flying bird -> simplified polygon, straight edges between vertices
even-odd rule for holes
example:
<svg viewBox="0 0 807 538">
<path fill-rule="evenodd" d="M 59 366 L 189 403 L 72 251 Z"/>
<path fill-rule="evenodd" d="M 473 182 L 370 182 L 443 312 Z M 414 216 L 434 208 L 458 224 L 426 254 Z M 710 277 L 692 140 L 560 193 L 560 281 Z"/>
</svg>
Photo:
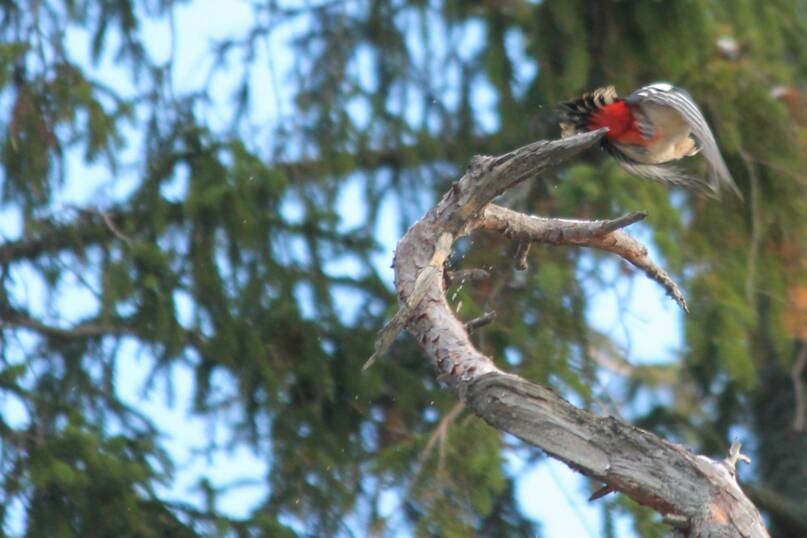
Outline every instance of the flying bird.
<svg viewBox="0 0 807 538">
<path fill-rule="evenodd" d="M 638 89 L 625 98 L 620 98 L 612 85 L 584 94 L 581 98 L 560 104 L 562 137 L 606 127 L 610 130 L 602 138 L 602 147 L 617 160 L 625 170 L 636 176 L 698 190 L 707 188 L 715 195 L 719 195 L 720 187 L 728 187 L 742 199 L 742 195 L 736 185 L 721 154 L 714 136 L 700 110 L 688 92 L 669 83 L 659 82 Z M 711 168 L 708 182 L 670 163 L 699 153 L 704 156 Z"/>
</svg>

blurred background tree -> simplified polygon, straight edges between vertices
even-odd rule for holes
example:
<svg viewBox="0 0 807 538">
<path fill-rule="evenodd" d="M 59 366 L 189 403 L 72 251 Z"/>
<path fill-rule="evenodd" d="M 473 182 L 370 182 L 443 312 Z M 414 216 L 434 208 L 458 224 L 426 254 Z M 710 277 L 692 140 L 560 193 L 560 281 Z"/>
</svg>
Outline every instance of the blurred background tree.
<svg viewBox="0 0 807 538">
<path fill-rule="evenodd" d="M 0 519 L 5 533 L 33 536 L 181 536 L 208 535 L 320 536 L 535 536 L 542 532 L 516 497 L 513 458 L 542 458 L 457 407 L 455 396 L 442 390 L 414 343 L 405 337 L 366 376 L 359 373 L 381 325 L 397 308 L 388 267 L 393 242 L 461 173 L 473 153 L 497 154 L 557 133 L 553 104 L 609 82 L 624 93 L 651 81 L 666 79 L 687 88 L 704 107 L 745 199 L 704 200 L 630 177 L 597 152 L 531 182 L 506 204 L 545 216 L 608 218 L 633 210 L 649 210 L 649 222 L 639 229 L 686 288 L 691 310 L 683 322 L 686 343 L 667 360 L 637 363 L 621 340 L 589 323 L 592 293 L 643 278 L 606 257 L 574 249 L 534 248 L 526 274 L 512 270 L 512 246 L 481 235 L 461 248 L 453 266 L 490 268 L 492 280 L 452 290 L 449 297 L 468 319 L 493 308 L 498 321 L 475 336 L 479 347 L 514 371 L 601 413 L 614 413 L 703 453 L 721 457 L 735 435 L 745 439 L 756 464 L 741 474 L 777 537 L 807 536 L 807 432 L 799 421 L 807 357 L 807 177 L 803 171 L 807 141 L 807 4 L 794 0 L 727 0 L 720 2 L 571 0 L 243 2 L 249 26 L 215 38 L 201 63 L 187 60 L 182 37 L 205 32 L 216 16 L 188 19 L 189 8 L 206 11 L 205 2 L 161 0 L 1 0 L 0 4 L 1 216 L 0 273 L 0 385 L 3 395 Z M 150 415 L 123 395 L 134 363 L 150 370 L 144 392 L 163 386 L 170 397 L 178 382 L 192 387 L 193 414 L 209 424 L 206 455 L 246 449 L 268 465 L 253 478 L 265 487 L 262 502 L 241 518 L 219 509 L 226 489 L 200 479 L 201 504 L 166 496 L 179 466 Z M 616 536 L 615 520 L 627 517 L 641 537 L 665 534 L 657 516 L 615 495 L 602 502 L 602 536 Z M 675 327 L 650 327 L 658 335 Z"/>
</svg>

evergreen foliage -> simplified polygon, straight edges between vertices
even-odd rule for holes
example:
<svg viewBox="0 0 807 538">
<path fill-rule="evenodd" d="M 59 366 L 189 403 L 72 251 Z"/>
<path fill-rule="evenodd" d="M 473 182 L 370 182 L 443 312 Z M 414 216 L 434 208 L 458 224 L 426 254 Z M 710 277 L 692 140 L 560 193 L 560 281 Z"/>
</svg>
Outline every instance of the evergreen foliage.
<svg viewBox="0 0 807 538">
<path fill-rule="evenodd" d="M 465 319 L 496 309 L 497 322 L 473 335 L 480 349 L 511 370 L 601 412 L 597 402 L 612 401 L 635 423 L 719 458 L 736 434 L 751 442 L 755 465 L 748 481 L 777 538 L 807 535 L 807 433 L 792 431 L 796 399 L 790 371 L 807 338 L 807 172 L 807 4 L 797 0 L 726 0 L 721 2 L 584 0 L 299 2 L 252 1 L 251 27 L 211 44 L 209 77 L 197 87 L 183 89 L 174 49 L 149 42 L 159 24 L 169 33 L 201 31 L 183 22 L 185 3 L 171 0 L 0 0 L 0 368 L 2 400 L 20 411 L 0 417 L 0 524 L 9 533 L 17 509 L 25 536 L 317 536 L 414 534 L 424 536 L 536 536 L 541 529 L 515 500 L 515 479 L 505 459 L 515 452 L 541 458 L 457 407 L 455 396 L 443 390 L 414 342 L 405 337 L 364 376 L 359 373 L 379 329 L 397 308 L 382 228 L 399 215 L 398 236 L 462 173 L 471 155 L 501 153 L 540 138 L 557 136 L 553 104 L 608 82 L 623 92 L 662 78 L 686 87 L 704 108 L 745 199 L 705 200 L 630 177 L 596 152 L 531 182 L 504 202 L 514 208 L 550 217 L 607 218 L 638 209 L 650 212 L 644 231 L 684 288 L 692 311 L 685 318 L 686 347 L 673 362 L 633 367 L 614 393 L 603 385 L 600 355 L 627 361 L 618 344 L 586 323 L 591 290 L 609 286 L 598 269 L 614 261 L 579 249 L 533 248 L 527 273 L 512 269 L 513 246 L 482 234 L 461 245 L 453 266 L 489 268 L 491 280 L 450 289 L 449 297 Z M 149 385 L 172 384 L 179 369 L 192 371 L 194 413 L 229 432 L 226 448 L 211 440 L 209 452 L 246 446 L 268 462 L 267 497 L 246 519 L 226 516 L 216 502 L 227 491 L 201 480 L 207 502 L 203 509 L 165 496 L 177 468 L 149 417 L 120 397 L 123 362 L 147 360 L 152 370 Z M 664 535 L 658 516 L 619 496 L 603 502 L 605 536 L 615 535 L 614 516 L 628 514 L 642 537 Z M 102 191 L 74 205 L 68 193 L 86 190 L 83 169 L 107 174 Z M 225 111 L 215 94 L 224 86 L 233 91 Z M 625 270 L 619 280 L 645 278 Z"/>
</svg>

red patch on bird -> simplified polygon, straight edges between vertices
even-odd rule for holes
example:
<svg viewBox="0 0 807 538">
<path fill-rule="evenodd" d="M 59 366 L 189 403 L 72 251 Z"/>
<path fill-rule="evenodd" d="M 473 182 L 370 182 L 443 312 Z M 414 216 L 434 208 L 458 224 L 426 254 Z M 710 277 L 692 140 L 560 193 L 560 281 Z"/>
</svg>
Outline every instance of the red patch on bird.
<svg viewBox="0 0 807 538">
<path fill-rule="evenodd" d="M 623 144 L 646 144 L 647 142 L 642 136 L 635 123 L 635 120 L 630 107 L 625 101 L 619 100 L 603 107 L 591 115 L 589 126 L 593 130 L 605 127 L 609 128 L 609 132 L 604 136 L 607 138 Z"/>
</svg>

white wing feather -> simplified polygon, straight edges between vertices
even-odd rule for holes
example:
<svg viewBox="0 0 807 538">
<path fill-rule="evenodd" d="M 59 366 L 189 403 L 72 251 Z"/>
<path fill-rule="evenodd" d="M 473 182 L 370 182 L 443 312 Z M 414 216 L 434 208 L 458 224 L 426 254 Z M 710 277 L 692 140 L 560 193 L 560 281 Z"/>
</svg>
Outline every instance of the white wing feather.
<svg viewBox="0 0 807 538">
<path fill-rule="evenodd" d="M 671 107 L 687 122 L 691 129 L 691 134 L 696 140 L 701 153 L 709 163 L 711 171 L 710 187 L 717 195 L 721 186 L 729 187 L 742 199 L 741 194 L 735 183 L 721 154 L 714 136 L 699 108 L 686 91 L 666 83 L 658 83 L 638 89 L 625 100 L 634 104 L 650 103 Z M 668 172 L 655 171 L 649 172 L 645 171 L 645 178 L 648 173 L 662 175 L 670 181 Z M 633 162 L 632 167 L 642 167 L 646 166 Z M 650 168 L 658 168 L 657 165 Z M 660 168 L 668 168 L 666 165 Z"/>
<path fill-rule="evenodd" d="M 674 165 L 666 164 L 645 164 L 636 161 L 622 152 L 612 144 L 604 144 L 603 147 L 607 151 L 615 158 L 622 168 L 631 174 L 642 178 L 667 184 L 679 185 L 692 188 L 694 186 L 711 190 L 710 186 L 702 179 L 696 176 L 688 174 L 686 171 Z"/>
</svg>

